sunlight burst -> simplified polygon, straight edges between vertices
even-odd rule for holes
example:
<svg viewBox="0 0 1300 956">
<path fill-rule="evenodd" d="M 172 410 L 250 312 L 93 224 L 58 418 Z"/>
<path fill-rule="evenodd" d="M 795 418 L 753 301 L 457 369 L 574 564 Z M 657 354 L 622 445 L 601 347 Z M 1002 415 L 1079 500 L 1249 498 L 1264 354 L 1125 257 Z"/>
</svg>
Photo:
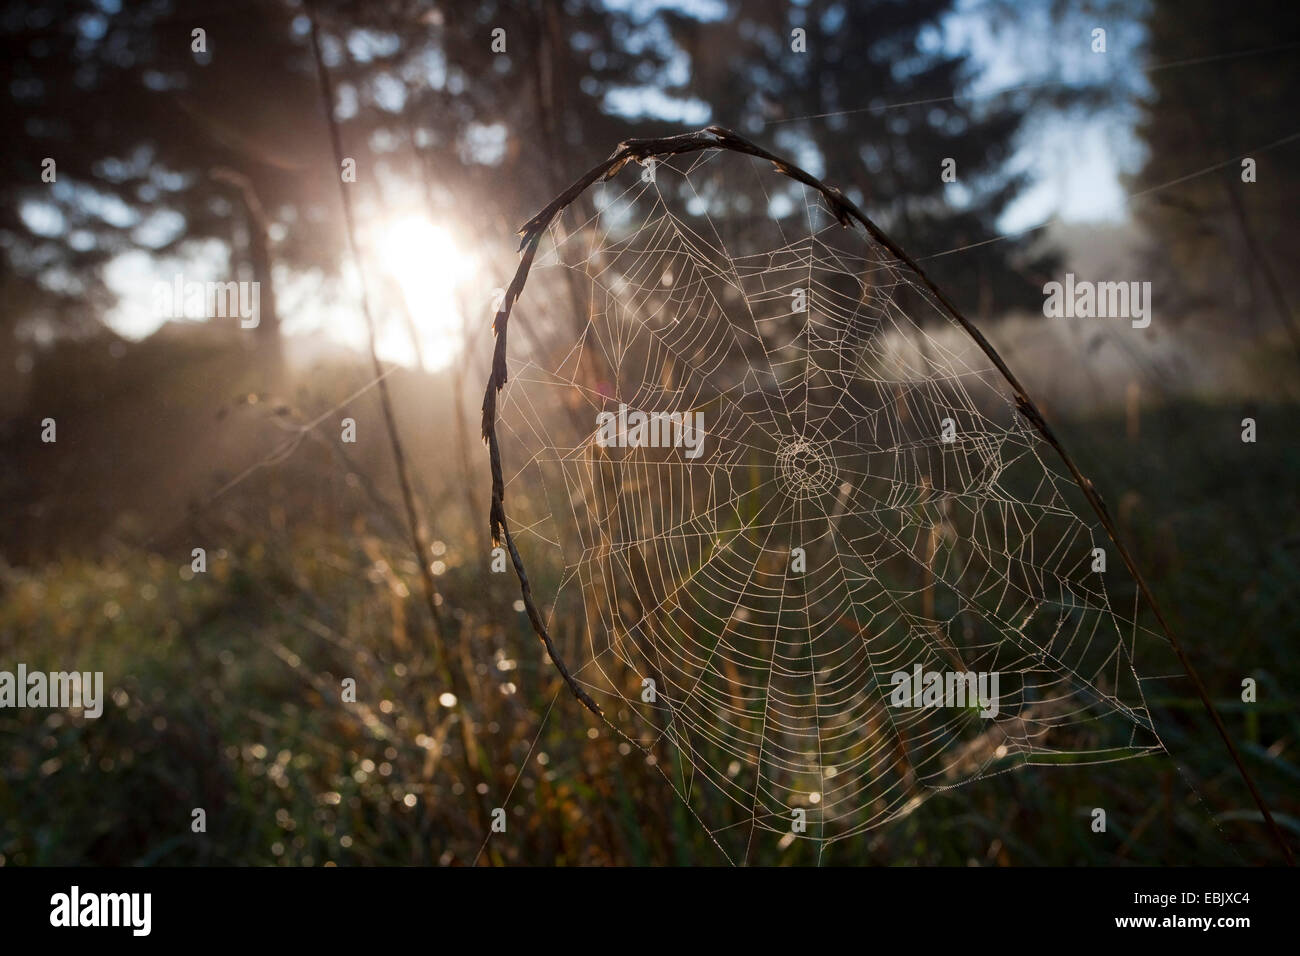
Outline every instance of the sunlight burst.
<svg viewBox="0 0 1300 956">
<path fill-rule="evenodd" d="M 461 286 L 472 272 L 472 260 L 448 230 L 420 216 L 411 215 L 394 220 L 379 229 L 374 246 L 377 261 L 383 273 L 396 284 L 412 320 L 409 327 L 400 314 L 385 325 L 380 337 L 381 352 L 395 360 L 414 365 L 421 359 L 430 371 L 450 364 L 460 348 L 462 336 Z M 419 346 L 412 342 L 412 326 Z"/>
</svg>

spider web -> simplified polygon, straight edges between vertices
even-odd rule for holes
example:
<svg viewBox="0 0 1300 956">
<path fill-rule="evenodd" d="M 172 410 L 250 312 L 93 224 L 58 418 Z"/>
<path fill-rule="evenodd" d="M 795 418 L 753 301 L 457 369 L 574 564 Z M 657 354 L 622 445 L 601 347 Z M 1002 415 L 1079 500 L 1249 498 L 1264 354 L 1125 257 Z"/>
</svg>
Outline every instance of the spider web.
<svg viewBox="0 0 1300 956">
<path fill-rule="evenodd" d="M 908 814 L 933 793 L 1026 764 L 1101 763 L 1161 752 L 1133 662 L 1138 625 L 1113 610 L 1093 555 L 1108 542 L 1083 516 L 1087 505 L 1051 449 L 1019 412 L 986 356 L 884 247 L 856 228 L 842 228 L 819 192 L 775 174 L 768 162 L 710 150 L 624 171 L 587 194 L 547 231 L 518 310 L 531 335 L 513 336 L 498 425 L 509 508 L 523 560 L 561 654 L 619 732 L 657 761 L 710 832 L 766 830 L 829 843 Z M 996 716 L 969 699 L 964 706 L 899 706 L 893 696 L 897 673 L 909 676 L 920 673 L 997 675 Z M 652 447 L 624 411 L 702 416 L 699 447 Z M 602 412 L 615 417 L 615 440 L 599 428 Z"/>
</svg>

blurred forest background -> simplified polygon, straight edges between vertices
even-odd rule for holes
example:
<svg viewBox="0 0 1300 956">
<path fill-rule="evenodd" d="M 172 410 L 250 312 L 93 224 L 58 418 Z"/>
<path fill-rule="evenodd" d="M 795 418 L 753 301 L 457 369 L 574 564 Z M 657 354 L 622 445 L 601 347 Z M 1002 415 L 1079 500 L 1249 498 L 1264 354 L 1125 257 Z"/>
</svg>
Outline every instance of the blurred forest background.
<svg viewBox="0 0 1300 956">
<path fill-rule="evenodd" d="M 681 864 L 726 862 L 659 771 L 568 698 L 517 605 L 517 580 L 488 572 L 488 464 L 477 434 L 495 294 L 514 273 L 518 226 L 623 139 L 724 125 L 798 161 L 857 200 L 976 320 L 1036 395 L 1110 505 L 1289 835 L 1300 836 L 1300 722 L 1294 605 L 1300 585 L 1300 447 L 1296 441 L 1300 224 L 1295 94 L 1300 91 L 1300 6 L 1286 2 L 985 0 L 745 2 L 734 0 L 533 0 L 514 4 L 323 0 L 32 0 L 0 11 L 6 175 L 0 190 L 0 668 L 103 670 L 111 698 L 98 721 L 58 711 L 0 710 L 0 864 Z M 1275 863 L 1257 813 L 1191 692 L 1154 701 L 1156 723 L 1175 758 L 1020 771 L 931 799 L 906 819 L 825 850 L 825 864 Z M 1153 282 L 1152 327 L 1042 318 L 1042 285 L 1064 275 Z M 187 280 L 259 281 L 261 321 L 159 317 L 150 290 L 181 272 Z M 375 346 L 407 457 L 437 615 L 430 614 L 389 444 L 359 291 L 364 277 L 375 317 Z M 316 18 L 344 153 L 357 161 L 353 197 L 362 272 L 351 259 L 308 12 Z M 812 863 L 817 848 L 800 842 L 756 848 L 751 863 Z M 511 331 L 542 343 L 569 330 L 532 325 L 524 307 Z M 505 805 L 511 830 L 485 843 L 490 809 Z M 1104 840 L 1088 832 L 1088 812 L 1112 807 Z M 1260 681 L 1260 703 L 1239 702 L 1244 676 Z M 341 678 L 357 679 L 358 704 L 339 702 Z M 339 442 L 341 418 L 356 419 L 358 442 Z M 207 809 L 207 834 L 190 832 L 193 807 Z M 1243 417 L 1258 419 L 1258 442 L 1240 441 Z M 1242 184 L 1241 158 L 1255 159 L 1257 182 Z M 957 160 L 958 183 L 939 177 L 947 157 Z M 57 443 L 41 441 L 44 419 L 57 421 Z M 195 547 L 206 548 L 206 572 L 190 570 Z M 806 30 L 807 52 L 791 51 L 793 29 Z M 1093 29 L 1106 29 L 1106 53 L 1093 52 Z"/>
</svg>

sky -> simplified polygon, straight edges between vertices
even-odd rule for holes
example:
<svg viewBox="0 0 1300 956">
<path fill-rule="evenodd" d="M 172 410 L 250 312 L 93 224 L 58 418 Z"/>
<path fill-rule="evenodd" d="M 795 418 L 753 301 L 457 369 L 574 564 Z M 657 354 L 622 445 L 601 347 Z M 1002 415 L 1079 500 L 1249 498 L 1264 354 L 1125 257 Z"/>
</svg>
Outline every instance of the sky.
<svg viewBox="0 0 1300 956">
<path fill-rule="evenodd" d="M 1143 156 L 1134 128 L 1136 112 L 1122 113 L 1109 109 L 1098 116 L 1054 116 L 1041 119 L 1025 133 L 1012 163 L 1029 171 L 1034 184 L 1008 206 L 998 226 L 1007 233 L 1022 230 L 1057 216 L 1064 222 L 1122 221 L 1127 218 L 1122 176 L 1136 172 Z M 951 52 L 969 52 L 981 72 L 967 93 L 973 99 L 996 95 L 1000 91 L 1042 82 L 1042 70 L 1021 53 L 1021 44 L 996 37 L 983 17 L 978 15 L 979 0 L 963 0 L 946 19 L 943 44 Z M 1128 88 L 1141 74 L 1131 66 L 1143 39 L 1138 25 L 1111 26 L 1107 34 L 1107 53 L 1093 53 L 1090 23 L 1080 19 L 1077 31 L 1051 34 L 1033 59 L 1047 59 L 1069 79 L 1118 81 Z M 1139 80 L 1135 93 L 1145 92 L 1145 80 Z"/>
</svg>

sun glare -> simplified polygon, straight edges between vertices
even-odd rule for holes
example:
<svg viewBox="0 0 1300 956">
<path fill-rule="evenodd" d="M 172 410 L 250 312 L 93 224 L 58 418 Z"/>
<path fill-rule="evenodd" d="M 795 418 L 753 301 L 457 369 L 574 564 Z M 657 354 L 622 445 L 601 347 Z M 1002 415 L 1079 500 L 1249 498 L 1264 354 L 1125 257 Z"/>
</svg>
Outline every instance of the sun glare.
<svg viewBox="0 0 1300 956">
<path fill-rule="evenodd" d="M 402 319 L 386 322 L 381 338 L 381 352 L 391 359 L 413 365 L 421 353 L 425 364 L 431 370 L 447 366 L 460 350 L 462 329 L 461 286 L 472 270 L 470 258 L 448 230 L 420 216 L 407 216 L 393 221 L 379 229 L 374 249 L 378 264 L 384 273 L 395 282 L 404 300 L 419 339 L 419 351 L 412 343 L 410 330 Z"/>
</svg>

